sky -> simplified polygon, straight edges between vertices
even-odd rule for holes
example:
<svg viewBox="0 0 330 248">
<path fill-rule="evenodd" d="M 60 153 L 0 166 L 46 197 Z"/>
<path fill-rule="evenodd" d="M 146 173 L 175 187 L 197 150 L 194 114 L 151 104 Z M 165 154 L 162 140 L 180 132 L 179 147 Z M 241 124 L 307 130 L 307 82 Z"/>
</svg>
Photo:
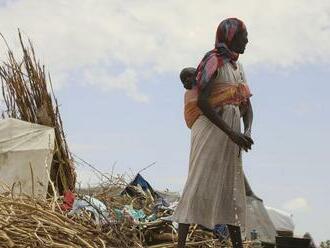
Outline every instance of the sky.
<svg viewBox="0 0 330 248">
<path fill-rule="evenodd" d="M 330 26 L 330 2 L 326 0 L 309 1 L 305 0 L 236 0 L 213 0 L 197 1 L 171 0 L 167 1 L 133 0 L 122 1 L 118 0 L 51 0 L 0 0 L 0 31 L 5 37 L 11 48 L 16 52 L 18 47 L 17 27 L 21 30 L 25 38 L 31 38 L 38 56 L 51 74 L 71 151 L 92 164 L 105 173 L 126 173 L 132 176 L 151 163 L 157 163 L 141 173 L 155 188 L 182 192 L 187 175 L 188 168 L 190 133 L 183 120 L 183 91 L 178 75 L 182 67 L 197 66 L 204 54 L 213 47 L 216 27 L 222 19 L 235 16 L 245 21 L 250 40 L 245 53 L 240 57 L 253 95 L 254 121 L 252 135 L 255 141 L 254 149 L 243 156 L 244 169 L 256 194 L 264 200 L 265 205 L 280 209 L 293 214 L 297 235 L 309 231 L 319 241 L 330 239 L 330 205 L 329 190 L 330 160 L 328 155 L 330 124 L 329 106 Z M 85 185 L 97 183 L 98 178 L 88 166 L 77 165 L 78 181 Z M 0 61 L 6 61 L 4 41 L 0 43 Z"/>
</svg>

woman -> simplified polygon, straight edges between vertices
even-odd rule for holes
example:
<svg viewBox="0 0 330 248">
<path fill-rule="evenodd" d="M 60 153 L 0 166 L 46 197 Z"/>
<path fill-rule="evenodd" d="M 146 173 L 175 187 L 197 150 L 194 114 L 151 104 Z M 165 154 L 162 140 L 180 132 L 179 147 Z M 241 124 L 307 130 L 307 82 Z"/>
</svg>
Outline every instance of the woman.
<svg viewBox="0 0 330 248">
<path fill-rule="evenodd" d="M 242 244 L 240 228 L 245 226 L 246 204 L 244 182 L 244 176 L 242 168 L 241 149 L 248 151 L 253 143 L 251 138 L 252 108 L 249 99 L 251 95 L 247 85 L 242 67 L 237 61 L 239 54 L 243 54 L 248 41 L 246 28 L 243 22 L 235 18 L 228 18 L 219 24 L 216 35 L 215 48 L 206 54 L 197 68 L 196 82 L 192 89 L 187 91 L 185 95 L 185 119 L 187 124 L 191 129 L 191 148 L 188 178 L 184 188 L 182 196 L 174 214 L 174 220 L 179 223 L 179 235 L 178 248 L 184 247 L 189 225 L 193 223 L 212 229 L 218 224 L 227 224 L 234 247 L 241 248 Z M 241 113 L 243 113 L 244 133 L 241 133 L 240 121 Z"/>
</svg>

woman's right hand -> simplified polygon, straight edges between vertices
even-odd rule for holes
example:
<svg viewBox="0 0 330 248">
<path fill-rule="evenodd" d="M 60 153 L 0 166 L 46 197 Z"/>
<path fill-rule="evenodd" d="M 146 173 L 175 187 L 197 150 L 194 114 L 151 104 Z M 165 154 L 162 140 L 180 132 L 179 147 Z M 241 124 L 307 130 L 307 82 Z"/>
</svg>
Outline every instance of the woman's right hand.
<svg viewBox="0 0 330 248">
<path fill-rule="evenodd" d="M 245 150 L 246 152 L 250 149 L 251 149 L 252 144 L 254 144 L 252 138 L 239 132 L 238 132 L 233 131 L 229 133 L 229 138 L 236 144 L 241 148 Z"/>
</svg>

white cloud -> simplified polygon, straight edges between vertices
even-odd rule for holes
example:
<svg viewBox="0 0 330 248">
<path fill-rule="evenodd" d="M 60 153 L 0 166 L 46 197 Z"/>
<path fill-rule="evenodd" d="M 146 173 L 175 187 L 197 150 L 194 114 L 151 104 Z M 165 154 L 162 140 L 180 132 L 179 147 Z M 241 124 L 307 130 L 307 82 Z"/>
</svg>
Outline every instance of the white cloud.
<svg viewBox="0 0 330 248">
<path fill-rule="evenodd" d="M 298 211 L 305 212 L 309 211 L 310 210 L 310 206 L 307 200 L 308 199 L 306 199 L 302 197 L 297 197 L 285 203 L 284 202 L 283 208 L 289 211 L 294 212 Z"/>
<path fill-rule="evenodd" d="M 83 70 L 81 75 L 86 81 L 86 83 L 100 87 L 104 90 L 124 90 L 128 96 L 140 102 L 148 102 L 148 97 L 139 91 L 137 86 L 138 76 L 136 71 L 132 69 L 126 69 L 118 75 L 114 75 L 110 73 L 112 69 L 102 66 L 97 67 L 93 66 L 87 68 Z"/>
<path fill-rule="evenodd" d="M 140 90 L 140 84 L 144 83 L 148 76 L 166 72 L 177 73 L 184 66 L 196 65 L 205 52 L 212 47 L 216 26 L 221 19 L 230 16 L 238 16 L 246 22 L 249 32 L 250 44 L 243 59 L 245 64 L 254 65 L 261 63 L 273 66 L 294 66 L 298 64 L 325 62 L 330 63 L 330 1 L 322 0 L 311 3 L 307 0 L 234 1 L 228 0 L 221 1 L 207 0 L 202 3 L 196 0 L 187 2 L 183 0 L 157 1 L 140 0 L 136 1 L 104 0 L 95 1 L 89 0 L 66 0 L 56 1 L 20 0 L 6 3 L 0 7 L 0 30 L 13 45 L 18 26 L 32 39 L 43 62 L 49 66 L 56 85 L 66 84 L 73 71 L 77 72 L 79 82 L 91 84 L 106 90 L 123 90 L 129 96 L 138 101 L 147 102 L 148 98 Z M 122 69 L 116 72 L 110 69 L 119 65 Z"/>
</svg>

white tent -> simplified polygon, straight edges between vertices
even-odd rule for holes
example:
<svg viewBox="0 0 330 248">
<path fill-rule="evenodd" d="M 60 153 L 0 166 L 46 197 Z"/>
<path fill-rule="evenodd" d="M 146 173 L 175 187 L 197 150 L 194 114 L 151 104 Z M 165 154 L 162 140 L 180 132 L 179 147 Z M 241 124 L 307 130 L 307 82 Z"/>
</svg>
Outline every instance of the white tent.
<svg viewBox="0 0 330 248">
<path fill-rule="evenodd" d="M 261 241 L 269 243 L 275 243 L 276 230 L 274 225 L 262 201 L 253 196 L 248 196 L 246 197 L 247 203 L 247 218 L 246 235 L 248 239 L 251 239 L 251 233 L 254 229 L 258 234 L 258 237 Z"/>
<path fill-rule="evenodd" d="M 22 193 L 39 197 L 45 197 L 47 192 L 48 184 L 48 177 L 53 156 L 55 134 L 53 128 L 10 118 L 0 121 L 0 194 L 11 189 L 15 193 Z"/>
<path fill-rule="evenodd" d="M 267 211 L 274 225 L 275 225 L 276 231 L 285 232 L 292 232 L 293 234 L 295 226 L 293 220 L 292 215 L 281 210 L 266 206 Z"/>
</svg>

